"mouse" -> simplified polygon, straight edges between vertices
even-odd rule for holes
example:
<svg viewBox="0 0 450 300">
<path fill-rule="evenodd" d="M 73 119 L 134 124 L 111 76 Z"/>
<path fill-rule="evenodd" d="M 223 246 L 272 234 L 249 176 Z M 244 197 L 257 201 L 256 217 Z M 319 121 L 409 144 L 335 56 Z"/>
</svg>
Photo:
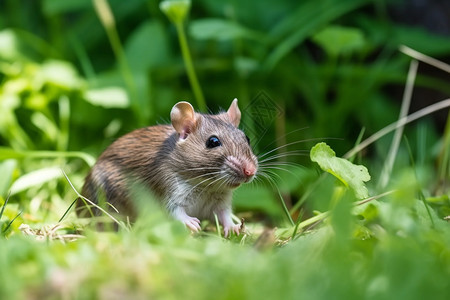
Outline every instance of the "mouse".
<svg viewBox="0 0 450 300">
<path fill-rule="evenodd" d="M 249 138 L 240 128 L 241 112 L 238 106 L 238 100 L 234 99 L 228 109 L 217 114 L 207 114 L 196 112 L 190 102 L 182 101 L 175 104 L 170 113 L 171 124 L 151 126 L 137 129 L 117 139 L 102 153 L 86 177 L 81 194 L 92 202 L 97 203 L 102 199 L 115 207 L 119 214 L 128 217 L 132 222 L 137 216 L 136 206 L 133 202 L 133 187 L 137 183 L 150 191 L 170 216 L 182 222 L 193 232 L 201 231 L 200 220 L 206 219 L 214 221 L 216 215 L 223 228 L 224 236 L 227 237 L 233 232 L 238 235 L 241 227 L 232 220 L 232 192 L 241 185 L 252 181 L 258 173 L 258 160 L 252 150 Z M 77 212 L 79 216 L 87 216 L 88 204 L 80 198 L 77 203 Z M 101 214 L 94 207 L 95 214 Z"/>
</svg>

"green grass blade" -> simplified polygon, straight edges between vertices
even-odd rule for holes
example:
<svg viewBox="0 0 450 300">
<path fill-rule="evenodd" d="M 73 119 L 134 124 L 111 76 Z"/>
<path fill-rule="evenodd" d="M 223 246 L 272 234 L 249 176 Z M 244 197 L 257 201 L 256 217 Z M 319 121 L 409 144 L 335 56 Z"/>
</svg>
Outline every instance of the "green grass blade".
<svg viewBox="0 0 450 300">
<path fill-rule="evenodd" d="M 354 145 L 354 147 L 358 146 L 361 142 L 365 132 L 365 127 L 363 127 L 360 132 Z M 356 157 L 356 152 L 355 155 L 352 156 L 348 158 L 349 161 L 353 163 L 353 162 Z"/>
<path fill-rule="evenodd" d="M 142 107 L 143 103 L 140 102 L 137 96 L 137 92 L 136 83 L 125 53 L 116 25 L 115 18 L 110 5 L 107 0 L 93 0 L 95 11 L 105 30 L 112 49 L 118 62 L 121 73 L 128 90 L 135 114 L 139 118 L 139 122 L 142 123 Z"/>
<path fill-rule="evenodd" d="M 382 137 L 396 129 L 432 113 L 450 107 L 450 98 L 449 98 L 431 105 L 430 105 L 407 116 L 398 120 L 398 121 L 392 123 L 378 131 L 362 142 L 357 146 L 353 148 L 344 155 L 343 158 L 347 158 L 352 156 L 368 146 Z"/>
<path fill-rule="evenodd" d="M 300 211 L 299 216 L 298 215 L 297 221 L 292 234 L 291 239 L 292 241 L 296 237 L 298 230 L 300 224 L 303 216 L 303 211 Z"/>
<path fill-rule="evenodd" d="M 3 205 L 1 210 L 0 213 L 0 221 L 2 217 L 7 204 L 10 198 L 11 193 L 10 191 L 5 201 L 4 205 Z"/>
<path fill-rule="evenodd" d="M 128 231 L 128 228 L 121 222 L 120 222 L 113 216 L 104 209 L 85 197 L 80 194 L 75 188 L 65 172 L 62 169 L 62 172 L 67 181 L 72 189 L 77 195 L 79 198 L 83 198 L 82 199 L 98 209 L 112 220 L 120 227 L 125 230 Z"/>
<path fill-rule="evenodd" d="M 206 111 L 207 108 L 203 93 L 197 77 L 190 52 L 185 33 L 184 28 L 182 23 L 175 23 L 179 39 L 180 46 L 188 77 L 198 106 L 201 111 Z"/>
<path fill-rule="evenodd" d="M 433 228 L 435 227 L 435 224 L 428 204 L 422 189 L 422 186 L 419 179 L 416 168 L 415 163 L 414 157 L 408 140 L 406 136 L 404 136 L 404 140 L 409 154 L 411 163 L 414 173 L 414 175 L 418 184 L 418 188 L 419 198 L 423 203 L 425 207 Z"/>
<path fill-rule="evenodd" d="M 2 234 L 7 232 L 12 224 L 23 212 L 24 211 L 22 211 L 18 213 L 8 224 L 5 229 L 6 230 L 3 230 Z"/>
<path fill-rule="evenodd" d="M 287 218 L 291 225 L 291 226 L 295 226 L 295 222 L 294 222 L 288 209 L 286 205 L 279 189 L 278 187 L 277 190 L 277 191 L 279 198 L 281 204 L 284 212 Z"/>
<path fill-rule="evenodd" d="M 219 223 L 218 217 L 216 213 L 214 213 L 214 216 L 216 228 L 218 237 L 220 238 L 222 237 Z"/>
<path fill-rule="evenodd" d="M 66 210 L 62 216 L 58 221 L 58 223 L 62 222 L 63 220 L 69 212 L 75 203 L 77 202 L 78 198 L 76 198 Z"/>
<path fill-rule="evenodd" d="M 403 126 L 396 128 L 392 142 L 380 176 L 379 184 L 382 189 L 385 188 L 389 181 L 392 170 L 398 151 L 400 145 L 401 137 L 403 133 Z M 410 106 L 415 79 L 417 74 L 418 64 L 418 60 L 411 60 L 403 96 L 399 119 L 405 118 L 407 116 Z"/>
<path fill-rule="evenodd" d="M 85 161 L 88 166 L 91 167 L 95 164 L 95 158 L 88 154 L 83 152 L 75 151 L 45 151 L 17 150 L 7 147 L 0 147 L 0 160 L 11 159 L 36 158 L 79 158 Z"/>
</svg>

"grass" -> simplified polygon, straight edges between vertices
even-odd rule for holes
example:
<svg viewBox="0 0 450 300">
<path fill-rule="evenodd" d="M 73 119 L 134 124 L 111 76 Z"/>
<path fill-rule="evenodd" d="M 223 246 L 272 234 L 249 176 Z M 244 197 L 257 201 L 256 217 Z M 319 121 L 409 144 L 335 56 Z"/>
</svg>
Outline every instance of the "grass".
<svg viewBox="0 0 450 300">
<path fill-rule="evenodd" d="M 258 250 L 253 246 L 254 236 L 250 236 L 247 242 L 240 244 L 235 241 L 226 241 L 213 235 L 192 237 L 178 224 L 167 220 L 156 212 L 150 219 L 140 220 L 133 230 L 114 233 L 85 232 L 84 237 L 71 241 L 77 235 L 66 233 L 54 234 L 64 229 L 51 227 L 48 234 L 17 235 L 1 243 L 0 263 L 2 267 L 0 273 L 2 298 L 17 299 L 23 298 L 74 299 L 109 298 L 115 295 L 128 299 L 154 298 L 163 299 L 177 299 L 181 297 L 204 299 L 214 297 L 219 299 L 304 298 L 363 298 L 367 299 L 400 298 L 420 299 L 431 294 L 434 299 L 445 299 L 448 291 L 448 280 L 450 262 L 448 224 L 441 220 L 437 220 L 437 229 L 432 229 L 428 223 L 420 223 L 402 204 L 395 207 L 388 202 L 396 199 L 393 195 L 384 202 L 388 214 L 398 216 L 393 221 L 379 216 L 383 220 L 374 223 L 368 232 L 362 230 L 360 225 L 352 219 L 350 228 L 338 223 L 345 220 L 327 222 L 314 231 L 307 231 L 294 240 L 287 242 L 274 238 L 264 250 Z M 366 217 L 377 205 L 368 204 L 361 210 Z M 257 229 L 251 228 L 249 232 L 257 233 Z"/>
</svg>

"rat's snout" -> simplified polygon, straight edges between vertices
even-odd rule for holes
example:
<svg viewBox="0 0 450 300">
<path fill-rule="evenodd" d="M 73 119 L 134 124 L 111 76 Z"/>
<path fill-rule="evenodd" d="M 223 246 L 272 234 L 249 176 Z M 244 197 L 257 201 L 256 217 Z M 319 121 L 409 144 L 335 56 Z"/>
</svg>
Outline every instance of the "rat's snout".
<svg viewBox="0 0 450 300">
<path fill-rule="evenodd" d="M 248 163 L 244 163 L 243 166 L 243 174 L 244 172 L 245 176 L 250 177 L 254 176 L 256 172 L 256 166 L 252 164 Z"/>
<path fill-rule="evenodd" d="M 257 171 L 257 167 L 254 163 L 249 161 L 245 159 L 239 159 L 233 156 L 228 156 L 226 165 L 227 164 L 229 168 L 233 170 L 237 180 L 243 182 L 248 182 L 252 180 L 255 175 Z"/>
</svg>

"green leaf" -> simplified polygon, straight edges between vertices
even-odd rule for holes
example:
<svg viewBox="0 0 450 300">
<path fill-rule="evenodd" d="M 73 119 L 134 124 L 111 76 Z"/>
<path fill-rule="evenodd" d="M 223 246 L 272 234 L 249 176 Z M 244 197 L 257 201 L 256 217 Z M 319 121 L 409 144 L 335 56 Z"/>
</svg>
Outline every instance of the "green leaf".
<svg viewBox="0 0 450 300">
<path fill-rule="evenodd" d="M 347 160 L 337 157 L 334 151 L 325 143 L 318 143 L 311 149 L 310 156 L 311 160 L 318 163 L 321 169 L 331 174 L 337 178 L 346 186 L 352 189 L 358 199 L 363 199 L 368 197 L 368 191 L 364 183 L 370 180 L 370 175 L 368 172 L 367 168 L 361 165 L 355 165 Z"/>
<path fill-rule="evenodd" d="M 0 58 L 1 58 L 5 60 L 12 60 L 16 59 L 20 56 L 18 52 L 18 45 L 19 43 L 15 34 L 14 31 L 6 29 L 7 30 L 4 30 L 0 31 Z"/>
<path fill-rule="evenodd" d="M 327 27 L 315 34 L 312 38 L 312 40 L 326 51 L 329 56 L 335 57 L 341 55 L 349 55 L 355 52 L 361 51 L 365 46 L 366 42 L 362 31 L 356 28 L 345 27 L 339 26 L 327 26 Z"/>
<path fill-rule="evenodd" d="M 357 26 L 363 30 L 374 44 L 378 47 L 385 47 L 386 45 L 390 45 L 396 48 L 400 45 L 405 45 L 424 54 L 435 57 L 445 57 L 450 50 L 450 40 L 447 35 L 442 34 L 440 35 L 436 33 L 419 26 L 407 26 L 396 24 L 392 24 L 388 26 L 383 22 L 379 22 L 379 18 L 371 18 L 366 15 L 364 18 L 359 17 Z"/>
<path fill-rule="evenodd" d="M 292 14 L 284 18 L 273 28 L 269 34 L 275 42 L 275 46 L 265 61 L 265 68 L 269 70 L 276 66 L 278 62 L 306 39 L 310 37 L 317 30 L 348 13 L 369 2 L 368 0 L 352 0 L 344 1 L 324 0 L 318 5 L 316 1 L 302 1 L 298 8 L 292 12 Z"/>
<path fill-rule="evenodd" d="M 41 67 L 40 72 L 37 74 L 43 82 L 53 84 L 59 87 L 69 89 L 76 89 L 81 88 L 83 82 L 78 75 L 76 70 L 74 66 L 68 62 L 55 60 L 50 60 L 43 63 Z"/>
<path fill-rule="evenodd" d="M 169 43 L 165 29 L 161 23 L 157 21 L 148 21 L 145 22 L 132 32 L 125 45 L 125 53 L 130 66 L 133 72 L 140 71 L 145 72 L 147 76 L 148 69 L 167 63 L 170 57 L 170 48 Z"/>
<path fill-rule="evenodd" d="M 117 87 L 107 87 L 103 88 L 93 89 L 86 91 L 85 96 L 86 101 L 94 105 L 99 106 L 106 108 L 126 108 L 130 106 L 129 99 L 126 92 L 123 88 Z"/>
<path fill-rule="evenodd" d="M 195 38 L 201 40 L 205 40 L 210 39 L 214 40 L 223 41 L 232 40 L 240 38 L 246 38 L 260 41 L 263 40 L 263 35 L 257 32 L 251 30 L 235 22 L 221 19 L 207 18 L 209 19 L 203 19 L 190 22 L 189 30 L 190 34 Z"/>
<path fill-rule="evenodd" d="M 11 194 L 14 195 L 25 190 L 35 186 L 40 186 L 52 180 L 57 179 L 63 176 L 60 167 L 48 167 L 31 172 L 24 175 L 17 179 L 13 184 L 11 188 Z"/>
<path fill-rule="evenodd" d="M 44 0 L 42 4 L 44 14 L 51 16 L 59 14 L 73 12 L 77 11 L 81 11 L 85 9 L 91 8 L 92 4 L 92 0 L 67 0 L 63 1 L 57 0 Z"/>
</svg>

